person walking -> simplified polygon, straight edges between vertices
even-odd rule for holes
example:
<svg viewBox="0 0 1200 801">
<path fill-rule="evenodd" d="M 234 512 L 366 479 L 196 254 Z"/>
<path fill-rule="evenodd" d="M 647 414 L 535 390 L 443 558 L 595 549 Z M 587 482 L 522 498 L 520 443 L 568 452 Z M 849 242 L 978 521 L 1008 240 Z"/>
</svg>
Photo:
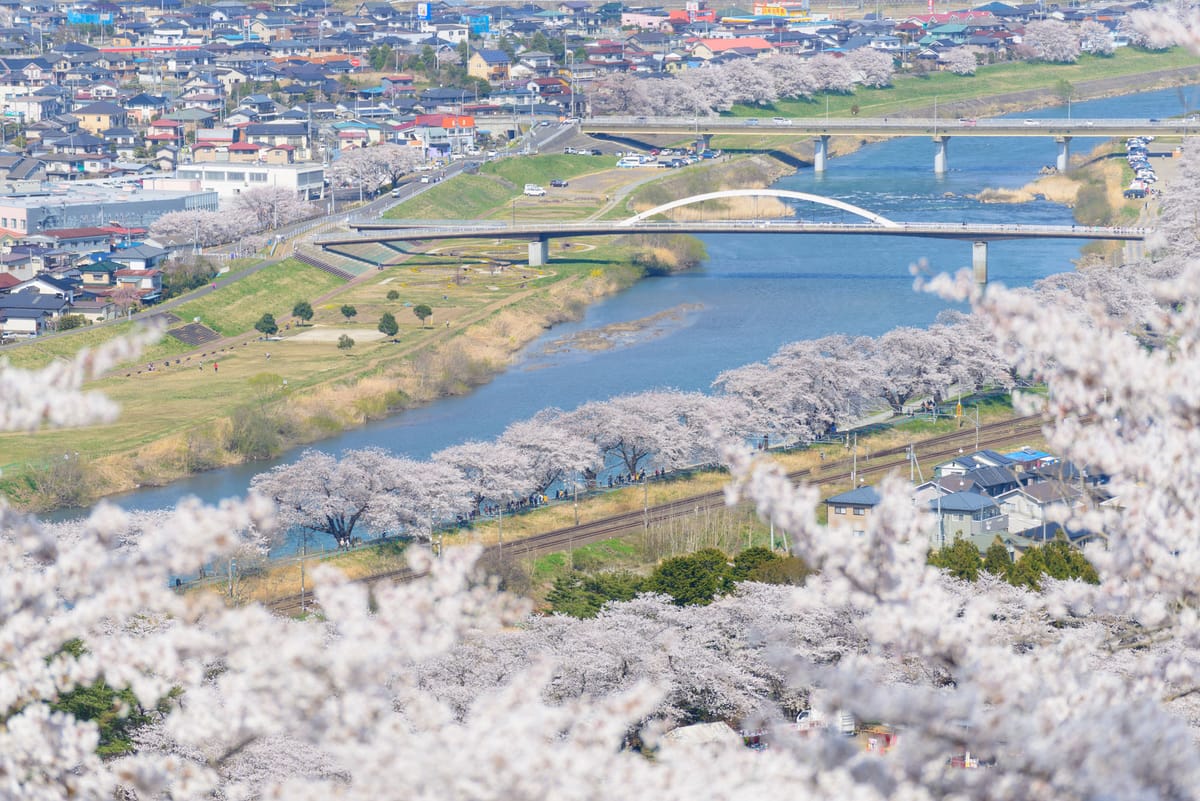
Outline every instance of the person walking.
<svg viewBox="0 0 1200 801">
<path fill-rule="evenodd" d="M 214 370 L 214 374 L 216 372 L 218 372 L 218 363 L 214 362 L 213 366 Z"/>
</svg>

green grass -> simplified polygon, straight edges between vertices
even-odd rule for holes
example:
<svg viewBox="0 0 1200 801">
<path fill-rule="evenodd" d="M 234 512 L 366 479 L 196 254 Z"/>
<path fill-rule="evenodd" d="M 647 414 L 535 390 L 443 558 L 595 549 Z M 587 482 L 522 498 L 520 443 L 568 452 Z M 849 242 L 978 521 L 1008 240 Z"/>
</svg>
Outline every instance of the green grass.
<svg viewBox="0 0 1200 801">
<path fill-rule="evenodd" d="M 482 217 L 492 210 L 506 203 L 520 192 L 520 187 L 515 191 L 494 177 L 479 175 L 460 175 L 436 185 L 416 197 L 397 205 L 384 214 L 386 219 L 465 219 Z"/>
<path fill-rule="evenodd" d="M 480 172 L 501 177 L 521 190 L 527 182 L 545 185 L 554 179 L 567 179 L 612 168 L 612 159 L 589 156 L 558 154 L 511 158 L 485 164 Z"/>
<path fill-rule="evenodd" d="M 779 101 L 773 108 L 737 106 L 729 114 L 739 117 L 757 117 L 770 110 L 785 116 L 801 118 L 821 117 L 828 111 L 830 116 L 851 116 L 851 106 L 859 106 L 859 116 L 878 116 L 932 106 L 936 97 L 939 104 L 982 99 L 1015 91 L 1043 89 L 1055 92 L 1064 80 L 1069 83 L 1125 76 L 1194 65 L 1197 58 L 1181 48 L 1155 53 L 1123 48 L 1111 57 L 1084 55 L 1074 64 L 1053 64 L 1014 62 L 980 67 L 975 76 L 961 76 L 946 72 L 937 72 L 922 76 L 898 75 L 892 87 L 880 89 L 860 88 L 848 95 L 819 95 L 810 100 Z"/>
<path fill-rule="evenodd" d="M 302 299 L 312 299 L 343 284 L 340 279 L 295 260 L 288 259 L 234 282 L 223 285 L 214 292 L 180 306 L 175 312 L 186 321 L 198 316 L 203 323 L 219 333 L 228 336 L 249 331 L 264 312 L 270 312 L 277 318 L 290 313 L 295 301 Z"/>
<path fill-rule="evenodd" d="M 38 339 L 6 351 L 2 354 L 15 367 L 23 369 L 38 369 L 57 359 L 69 359 L 82 348 L 94 348 L 132 331 L 136 322 L 126 322 L 100 327 L 86 327 L 73 331 L 68 335 Z M 139 361 L 154 361 L 185 352 L 190 348 L 172 337 L 166 337 L 145 350 Z"/>
</svg>

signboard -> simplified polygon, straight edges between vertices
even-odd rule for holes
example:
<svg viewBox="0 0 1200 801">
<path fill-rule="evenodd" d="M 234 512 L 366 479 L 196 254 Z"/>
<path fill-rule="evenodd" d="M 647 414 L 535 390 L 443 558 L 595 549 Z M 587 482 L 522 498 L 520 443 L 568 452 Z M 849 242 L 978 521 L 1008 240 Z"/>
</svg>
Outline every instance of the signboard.
<svg viewBox="0 0 1200 801">
<path fill-rule="evenodd" d="M 361 66 L 361 59 L 357 58 L 350 58 L 349 61 L 351 67 L 357 68 Z"/>
<path fill-rule="evenodd" d="M 419 2 L 416 7 L 418 19 L 429 20 L 431 17 L 431 5 L 427 2 Z"/>
<path fill-rule="evenodd" d="M 685 4 L 685 10 L 689 12 L 696 12 L 700 10 L 700 5 L 698 0 L 689 0 Z"/>
</svg>

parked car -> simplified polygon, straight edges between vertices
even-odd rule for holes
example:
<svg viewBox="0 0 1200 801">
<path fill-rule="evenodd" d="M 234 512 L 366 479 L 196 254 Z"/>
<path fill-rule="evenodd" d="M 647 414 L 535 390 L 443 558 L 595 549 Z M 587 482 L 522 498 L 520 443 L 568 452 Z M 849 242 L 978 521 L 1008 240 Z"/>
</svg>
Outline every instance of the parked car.
<svg viewBox="0 0 1200 801">
<path fill-rule="evenodd" d="M 558 179 L 554 179 L 549 182 L 550 187 L 555 188 L 564 188 L 568 186 L 568 182 L 566 180 Z"/>
<path fill-rule="evenodd" d="M 616 166 L 622 168 L 630 168 L 642 166 L 642 161 L 640 157 L 636 156 L 627 156 L 619 159 Z"/>
<path fill-rule="evenodd" d="M 538 184 L 526 184 L 524 187 L 523 194 L 527 196 L 536 197 L 546 196 L 546 190 Z"/>
<path fill-rule="evenodd" d="M 587 153 L 593 156 L 599 156 L 603 155 L 601 150 L 597 148 L 593 148 Z"/>
</svg>

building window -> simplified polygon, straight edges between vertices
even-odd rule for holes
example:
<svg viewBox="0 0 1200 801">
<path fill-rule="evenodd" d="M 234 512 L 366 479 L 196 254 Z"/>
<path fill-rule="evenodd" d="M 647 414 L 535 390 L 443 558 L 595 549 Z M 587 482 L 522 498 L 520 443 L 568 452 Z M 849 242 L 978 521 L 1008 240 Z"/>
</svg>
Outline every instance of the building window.
<svg viewBox="0 0 1200 801">
<path fill-rule="evenodd" d="M 252 172 L 248 174 L 248 178 L 250 182 L 265 183 L 267 180 L 267 174 L 259 172 Z"/>
<path fill-rule="evenodd" d="M 857 516 L 863 516 L 865 513 L 865 509 L 861 507 L 858 507 L 853 509 L 853 514 Z"/>
<path fill-rule="evenodd" d="M 842 506 L 836 506 L 835 509 L 835 514 L 842 515 L 846 514 L 846 507 Z"/>
</svg>

